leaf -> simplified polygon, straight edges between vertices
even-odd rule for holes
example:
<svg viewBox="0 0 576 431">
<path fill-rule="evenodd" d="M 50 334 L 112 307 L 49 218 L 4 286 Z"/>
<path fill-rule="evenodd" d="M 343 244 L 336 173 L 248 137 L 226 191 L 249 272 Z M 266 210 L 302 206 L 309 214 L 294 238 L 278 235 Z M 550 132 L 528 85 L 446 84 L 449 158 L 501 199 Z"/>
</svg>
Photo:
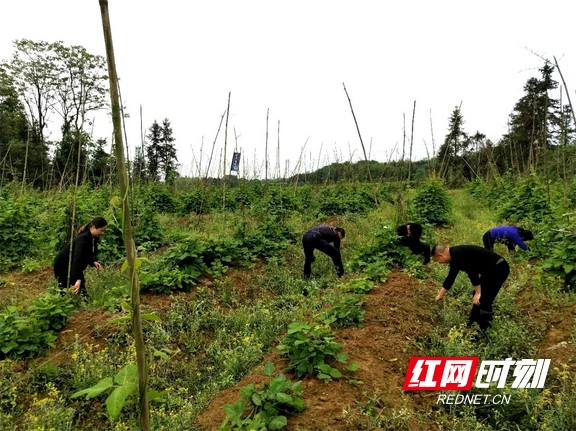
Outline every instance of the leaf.
<svg viewBox="0 0 576 431">
<path fill-rule="evenodd" d="M 126 398 L 136 392 L 137 388 L 136 381 L 131 383 L 127 383 L 121 386 L 115 388 L 106 400 L 107 411 L 110 417 L 114 419 L 118 419 L 120 415 L 121 411 L 125 404 Z"/>
<path fill-rule="evenodd" d="M 354 361 L 354 362 L 349 365 L 348 364 L 347 370 L 351 371 L 353 372 L 358 370 L 359 366 L 358 362 L 356 361 Z"/>
<path fill-rule="evenodd" d="M 71 398 L 76 398 L 86 394 L 86 399 L 90 399 L 95 397 L 99 395 L 106 390 L 113 386 L 113 377 L 107 377 L 102 379 L 92 387 L 79 391 L 71 395 Z"/>
<path fill-rule="evenodd" d="M 262 401 L 260 396 L 259 393 L 256 392 L 252 394 L 251 400 L 253 404 L 257 406 L 261 406 L 262 405 Z"/>
<path fill-rule="evenodd" d="M 264 375 L 269 376 L 271 376 L 273 373 L 275 369 L 274 364 L 270 361 L 269 361 L 265 364 L 264 371 Z"/>
<path fill-rule="evenodd" d="M 135 383 L 138 375 L 138 370 L 136 364 L 128 364 L 118 372 L 114 378 L 114 382 L 120 385 L 124 385 L 128 384 Z"/>
<path fill-rule="evenodd" d="M 150 402 L 154 401 L 158 402 L 163 401 L 165 401 L 161 398 L 165 395 L 169 393 L 169 391 L 168 390 L 160 391 L 152 390 L 148 390 L 147 395 L 148 395 L 148 399 Z"/>
<path fill-rule="evenodd" d="M 268 427 L 271 430 L 277 430 L 282 428 L 286 426 L 287 424 L 287 418 L 284 416 L 280 416 L 280 415 L 275 417 L 269 422 Z"/>
<path fill-rule="evenodd" d="M 291 404 L 293 401 L 293 397 L 288 394 L 282 393 L 283 392 L 276 394 L 276 400 L 282 403 Z"/>
</svg>

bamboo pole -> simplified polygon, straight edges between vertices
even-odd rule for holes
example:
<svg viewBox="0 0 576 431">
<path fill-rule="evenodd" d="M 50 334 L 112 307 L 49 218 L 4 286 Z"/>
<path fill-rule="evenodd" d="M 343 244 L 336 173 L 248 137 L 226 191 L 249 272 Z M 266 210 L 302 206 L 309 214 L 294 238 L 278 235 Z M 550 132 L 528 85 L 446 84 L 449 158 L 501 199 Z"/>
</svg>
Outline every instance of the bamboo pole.
<svg viewBox="0 0 576 431">
<path fill-rule="evenodd" d="M 277 146 L 276 161 L 277 179 L 281 178 L 280 157 L 280 120 L 278 120 L 277 129 Z"/>
<path fill-rule="evenodd" d="M 128 198 L 128 192 L 129 183 L 124 158 L 123 140 L 118 87 L 118 79 L 116 69 L 112 36 L 108 7 L 108 0 L 99 0 L 106 51 L 109 78 L 113 125 L 115 140 L 114 150 L 116 159 L 123 210 L 123 234 L 126 252 L 129 280 L 131 291 L 132 323 L 135 342 L 138 373 L 139 405 L 140 423 L 142 430 L 150 431 L 150 415 L 147 389 L 148 375 L 140 307 L 139 286 L 136 268 L 136 250 L 132 230 L 130 204 Z"/>
<path fill-rule="evenodd" d="M 416 100 L 414 101 L 413 110 L 412 121 L 411 126 L 410 147 L 409 155 L 408 176 L 408 182 L 412 181 L 411 180 L 412 157 L 413 144 L 414 128 L 415 116 L 416 104 Z"/>
<path fill-rule="evenodd" d="M 214 139 L 211 151 L 208 162 L 208 165 L 205 174 L 204 179 L 207 180 L 212 161 L 214 151 L 217 140 L 221 127 L 224 117 L 227 111 L 225 111 L 222 115 L 216 135 Z"/>
<path fill-rule="evenodd" d="M 225 132 L 224 143 L 223 157 L 222 172 L 223 194 L 222 206 L 222 210 L 226 209 L 225 208 L 226 202 L 226 158 L 227 136 L 228 126 L 229 114 L 230 102 L 231 92 L 229 92 L 227 109 L 226 114 Z"/>
<path fill-rule="evenodd" d="M 269 114 L 269 108 L 267 109 L 266 124 L 266 130 L 265 149 L 265 181 L 267 181 L 268 177 L 268 134 Z"/>
<path fill-rule="evenodd" d="M 351 101 L 344 83 L 343 84 L 344 90 L 348 99 L 352 114 L 356 127 L 359 137 L 363 152 L 367 167 L 368 178 L 370 183 L 372 183 L 372 180 L 370 168 L 370 164 L 368 159 L 363 141 L 361 135 L 358 124 L 352 105 Z M 376 205 L 378 205 L 378 201 L 377 196 L 373 189 L 373 195 Z"/>
</svg>

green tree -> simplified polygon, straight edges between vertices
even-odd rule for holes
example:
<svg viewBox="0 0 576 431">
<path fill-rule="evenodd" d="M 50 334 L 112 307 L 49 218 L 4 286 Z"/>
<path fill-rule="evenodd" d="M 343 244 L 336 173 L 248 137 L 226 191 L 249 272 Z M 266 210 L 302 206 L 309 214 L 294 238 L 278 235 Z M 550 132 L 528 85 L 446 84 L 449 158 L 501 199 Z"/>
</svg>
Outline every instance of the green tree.
<svg viewBox="0 0 576 431">
<path fill-rule="evenodd" d="M 157 182 L 159 179 L 160 167 L 160 158 L 163 134 L 162 129 L 158 122 L 154 121 L 146 137 L 148 138 L 149 142 L 146 147 L 147 163 L 147 176 L 150 181 Z"/>
<path fill-rule="evenodd" d="M 172 128 L 169 119 L 165 118 L 162 125 L 162 142 L 160 148 L 160 165 L 162 169 L 164 177 L 164 181 L 167 183 L 172 183 L 177 176 L 177 157 Z"/>
<path fill-rule="evenodd" d="M 42 184 L 43 173 L 48 165 L 48 152 L 46 147 L 39 142 L 38 137 L 31 129 L 28 122 L 25 108 L 19 98 L 15 83 L 5 66 L 0 66 L 0 165 L 2 181 L 25 180 L 38 186 Z M 27 171 L 25 176 L 25 166 Z"/>
<path fill-rule="evenodd" d="M 132 167 L 132 175 L 134 179 L 138 181 L 142 181 L 146 180 L 147 176 L 146 171 L 147 170 L 146 161 L 145 151 L 143 147 L 136 147 L 135 155 Z"/>
<path fill-rule="evenodd" d="M 85 147 L 92 142 L 92 138 L 85 133 L 85 126 L 90 124 L 88 113 L 106 108 L 107 87 L 106 64 L 103 57 L 90 54 L 82 46 L 66 46 L 61 42 L 50 43 L 42 41 L 38 42 L 24 39 L 14 42 L 15 51 L 10 62 L 6 63 L 6 67 L 15 85 L 17 92 L 25 107 L 30 126 L 25 154 L 48 153 L 45 138 L 48 134 L 48 120 L 56 114 L 60 116 L 62 120 L 60 127 L 62 138 L 56 145 L 55 158 L 53 167 L 54 179 L 60 181 L 61 185 L 74 178 L 79 154 L 82 165 L 85 169 L 86 156 L 90 149 Z"/>
<path fill-rule="evenodd" d="M 439 149 L 437 159 L 440 167 L 439 172 L 441 177 L 451 185 L 464 178 L 469 179 L 471 172 L 469 163 L 466 156 L 472 142 L 468 135 L 464 129 L 464 119 L 460 107 L 455 107 L 450 118 L 448 132 L 442 145 Z"/>
<path fill-rule="evenodd" d="M 112 169 L 115 163 L 110 154 L 105 151 L 104 148 L 107 144 L 106 139 L 99 139 L 96 143 L 93 150 L 90 154 L 88 163 L 89 167 L 89 178 L 93 185 L 101 185 L 105 183 L 107 178 L 110 176 Z"/>
<path fill-rule="evenodd" d="M 555 67 L 546 62 L 540 70 L 541 78 L 530 78 L 524 86 L 524 94 L 516 103 L 510 118 L 510 132 L 504 136 L 501 143 L 509 153 L 510 163 L 519 172 L 527 172 L 537 167 L 543 150 L 556 141 L 559 133 L 559 126 L 562 121 L 559 115 L 559 100 L 550 97 L 550 92 L 558 87 L 558 82 L 551 77 Z"/>
<path fill-rule="evenodd" d="M 41 141 L 44 142 L 44 136 L 51 110 L 55 102 L 56 92 L 56 84 L 58 72 L 51 43 L 42 41 L 38 42 L 22 39 L 14 42 L 15 51 L 11 61 L 5 65 L 14 82 L 18 93 L 25 105 L 32 124 Z"/>
</svg>

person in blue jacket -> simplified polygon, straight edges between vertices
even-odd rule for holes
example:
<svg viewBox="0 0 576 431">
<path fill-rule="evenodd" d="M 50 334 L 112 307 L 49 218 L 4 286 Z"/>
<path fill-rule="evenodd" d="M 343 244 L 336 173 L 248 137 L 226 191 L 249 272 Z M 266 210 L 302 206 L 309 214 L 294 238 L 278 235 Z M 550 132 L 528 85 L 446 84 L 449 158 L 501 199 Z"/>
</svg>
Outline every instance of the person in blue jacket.
<svg viewBox="0 0 576 431">
<path fill-rule="evenodd" d="M 532 232 L 515 226 L 498 226 L 493 228 L 492 228 L 483 235 L 483 243 L 485 248 L 493 252 L 494 244 L 496 242 L 500 242 L 505 244 L 510 252 L 515 252 L 515 246 L 517 245 L 524 251 L 530 250 L 528 246 L 524 241 L 532 240 L 533 236 Z"/>
<path fill-rule="evenodd" d="M 345 235 L 345 229 L 338 227 L 333 227 L 325 224 L 321 224 L 304 233 L 302 241 L 305 256 L 304 273 L 304 278 L 309 279 L 311 275 L 311 264 L 315 261 L 314 250 L 317 249 L 328 255 L 332 260 L 336 268 L 338 277 L 340 277 L 344 274 L 344 270 L 340 250 L 340 243 Z"/>
</svg>

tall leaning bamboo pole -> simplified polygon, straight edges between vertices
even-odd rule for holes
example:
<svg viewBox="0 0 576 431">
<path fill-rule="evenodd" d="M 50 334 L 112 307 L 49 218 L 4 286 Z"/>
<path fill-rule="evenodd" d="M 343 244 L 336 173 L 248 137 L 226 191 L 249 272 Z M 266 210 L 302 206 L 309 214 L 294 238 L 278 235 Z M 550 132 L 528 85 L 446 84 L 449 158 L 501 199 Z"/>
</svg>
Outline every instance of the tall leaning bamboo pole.
<svg viewBox="0 0 576 431">
<path fill-rule="evenodd" d="M 127 259 L 129 280 L 131 291 L 132 319 L 133 332 L 136 348 L 138 375 L 140 423 L 142 430 L 150 431 L 150 416 L 147 392 L 147 367 L 140 309 L 139 286 L 135 263 L 136 259 L 136 250 L 132 231 L 130 206 L 128 198 L 129 184 L 124 158 L 123 140 L 118 87 L 118 79 L 116 70 L 114 52 L 108 8 L 108 0 L 99 0 L 106 50 L 109 78 L 113 125 L 115 141 L 114 149 L 118 173 L 123 210 L 123 234 Z"/>
<path fill-rule="evenodd" d="M 408 177 L 408 182 L 412 181 L 411 180 L 412 157 L 413 144 L 414 128 L 415 113 L 416 107 L 416 99 L 414 102 L 413 108 L 413 112 L 411 126 L 410 146 L 409 153 Z"/>
<path fill-rule="evenodd" d="M 370 183 L 372 183 L 372 180 L 370 168 L 370 164 L 368 159 L 363 141 L 361 135 L 354 111 L 353 110 L 352 104 L 346 88 L 344 82 L 343 84 L 344 90 L 348 99 L 352 114 L 356 127 L 359 137 L 363 152 L 367 167 L 368 178 Z M 378 204 L 378 200 L 376 194 L 374 190 L 374 199 L 377 206 Z"/>
<path fill-rule="evenodd" d="M 266 124 L 266 128 L 265 149 L 265 181 L 269 180 L 268 179 L 268 135 L 269 115 L 269 108 L 267 109 Z"/>
<path fill-rule="evenodd" d="M 226 201 L 226 154 L 227 140 L 228 124 L 229 114 L 230 102 L 231 92 L 229 92 L 227 109 L 226 114 L 225 132 L 224 141 L 223 163 L 222 168 L 222 173 L 223 193 L 222 210 L 225 210 Z"/>
</svg>

